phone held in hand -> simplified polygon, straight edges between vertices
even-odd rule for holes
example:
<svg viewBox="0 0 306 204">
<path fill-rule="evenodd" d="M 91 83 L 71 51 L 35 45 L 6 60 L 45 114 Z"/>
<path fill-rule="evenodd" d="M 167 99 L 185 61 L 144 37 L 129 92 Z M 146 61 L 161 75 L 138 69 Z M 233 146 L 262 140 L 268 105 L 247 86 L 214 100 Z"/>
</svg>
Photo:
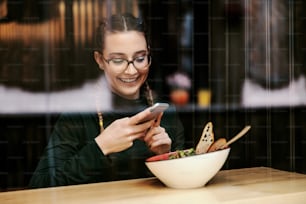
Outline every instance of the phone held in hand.
<svg viewBox="0 0 306 204">
<path fill-rule="evenodd" d="M 153 113 L 160 113 L 165 111 L 169 106 L 169 104 L 167 103 L 155 103 L 152 107 L 151 105 L 150 111 Z"/>
<path fill-rule="evenodd" d="M 169 104 L 167 103 L 155 103 L 154 105 L 144 110 L 145 111 L 147 111 L 149 108 L 149 113 L 143 118 L 139 122 L 139 124 L 142 123 L 146 122 L 155 118 L 161 113 L 165 111 L 169 106 Z"/>
</svg>

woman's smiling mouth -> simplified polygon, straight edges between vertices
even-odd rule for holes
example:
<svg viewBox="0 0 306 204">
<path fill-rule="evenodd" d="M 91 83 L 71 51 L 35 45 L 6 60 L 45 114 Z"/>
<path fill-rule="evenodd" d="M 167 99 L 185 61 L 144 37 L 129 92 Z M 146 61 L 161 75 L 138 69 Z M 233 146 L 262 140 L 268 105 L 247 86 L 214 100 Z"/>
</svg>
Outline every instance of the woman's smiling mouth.
<svg viewBox="0 0 306 204">
<path fill-rule="evenodd" d="M 140 77 L 136 77 L 132 78 L 119 78 L 119 80 L 125 83 L 131 83 L 136 82 L 139 78 Z"/>
</svg>

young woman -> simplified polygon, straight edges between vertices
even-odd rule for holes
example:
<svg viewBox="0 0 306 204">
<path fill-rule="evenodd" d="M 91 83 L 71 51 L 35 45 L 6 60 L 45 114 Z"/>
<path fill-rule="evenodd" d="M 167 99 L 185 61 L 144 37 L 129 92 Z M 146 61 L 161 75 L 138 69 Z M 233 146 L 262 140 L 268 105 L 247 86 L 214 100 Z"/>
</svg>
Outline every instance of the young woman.
<svg viewBox="0 0 306 204">
<path fill-rule="evenodd" d="M 172 107 L 155 119 L 140 123 L 142 119 L 148 115 L 148 111 L 139 111 L 143 107 L 153 105 L 153 100 L 150 88 L 146 82 L 151 64 L 150 48 L 144 22 L 130 14 L 122 15 L 114 15 L 102 22 L 97 29 L 94 57 L 100 69 L 104 71 L 107 88 L 111 91 L 114 103 L 121 105 L 124 111 L 101 112 L 98 107 L 97 112 L 75 114 L 63 114 L 57 122 L 45 151 L 30 182 L 30 187 L 34 188 L 43 187 L 86 183 L 146 177 L 151 176 L 145 165 L 145 159 L 155 154 L 160 154 L 175 150 L 184 148 L 183 128 Z M 100 98 L 97 102 L 97 107 L 104 102 Z"/>
</svg>

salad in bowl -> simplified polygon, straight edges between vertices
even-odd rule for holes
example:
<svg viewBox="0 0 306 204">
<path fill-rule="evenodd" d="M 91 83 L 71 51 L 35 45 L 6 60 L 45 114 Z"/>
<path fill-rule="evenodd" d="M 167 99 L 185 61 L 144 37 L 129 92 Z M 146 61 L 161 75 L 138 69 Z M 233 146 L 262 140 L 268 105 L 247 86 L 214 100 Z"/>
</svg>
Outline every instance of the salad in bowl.
<svg viewBox="0 0 306 204">
<path fill-rule="evenodd" d="M 211 122 L 210 122 L 205 125 L 202 134 L 196 148 L 191 148 L 183 150 L 179 150 L 159 155 L 153 156 L 147 159 L 145 163 L 151 172 L 163 183 L 168 187 L 184 189 L 189 188 L 197 188 L 205 186 L 209 180 L 213 178 L 222 167 L 227 159 L 230 151 L 229 145 L 244 135 L 250 128 L 250 126 L 246 127 L 231 140 L 227 142 L 225 138 L 221 138 L 215 141 L 214 139 L 213 126 Z"/>
</svg>

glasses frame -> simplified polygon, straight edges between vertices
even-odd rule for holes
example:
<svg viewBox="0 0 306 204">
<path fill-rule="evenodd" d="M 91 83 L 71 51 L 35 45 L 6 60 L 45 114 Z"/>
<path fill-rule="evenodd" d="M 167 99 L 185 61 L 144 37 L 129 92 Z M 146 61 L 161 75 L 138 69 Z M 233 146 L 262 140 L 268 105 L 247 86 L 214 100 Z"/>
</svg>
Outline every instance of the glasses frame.
<svg viewBox="0 0 306 204">
<path fill-rule="evenodd" d="M 134 58 L 133 60 L 129 60 L 124 58 L 117 58 L 105 59 L 102 53 L 102 55 L 101 55 L 104 61 L 108 63 L 110 66 L 109 62 L 113 60 L 114 59 L 121 59 L 126 61 L 127 63 L 126 67 L 121 71 L 125 71 L 128 67 L 131 63 L 132 64 L 134 68 L 141 71 L 146 69 L 150 66 L 152 61 L 152 57 L 151 57 L 150 53 L 147 53 L 143 56 L 147 56 L 148 58 L 149 63 L 144 67 L 142 68 L 138 68 L 134 65 L 134 61 L 138 58 Z"/>
</svg>

